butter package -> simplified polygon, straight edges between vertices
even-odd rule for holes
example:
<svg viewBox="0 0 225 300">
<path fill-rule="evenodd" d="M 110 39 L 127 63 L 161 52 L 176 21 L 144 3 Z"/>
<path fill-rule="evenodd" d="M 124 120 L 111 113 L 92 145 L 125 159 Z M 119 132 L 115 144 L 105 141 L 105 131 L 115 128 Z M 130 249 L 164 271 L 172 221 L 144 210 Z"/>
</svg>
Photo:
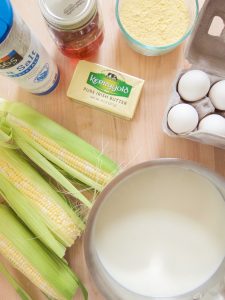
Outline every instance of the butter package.
<svg viewBox="0 0 225 300">
<path fill-rule="evenodd" d="M 80 102 L 108 112 L 119 117 L 124 118 L 129 120 L 133 118 L 141 93 L 144 84 L 144 80 L 119 72 L 101 65 L 92 63 L 85 61 L 80 61 L 77 66 L 68 90 L 67 95 L 68 97 Z"/>
<path fill-rule="evenodd" d="M 212 133 L 201 128 L 200 123 L 204 118 L 215 114 L 224 117 L 225 115 L 225 111 L 219 110 L 212 103 L 210 96 L 210 91 L 215 84 L 220 81 L 225 79 L 225 67 L 224 63 L 225 55 L 225 30 L 223 25 L 221 32 L 215 34 L 210 31 L 216 18 L 220 20 L 224 25 L 225 19 L 225 4 L 224 0 L 206 0 L 200 14 L 198 21 L 187 45 L 186 52 L 186 58 L 190 64 L 190 68 L 179 71 L 176 79 L 173 85 L 173 89 L 169 103 L 165 113 L 163 124 L 164 132 L 173 137 L 178 137 L 185 138 L 200 142 L 205 144 L 209 144 L 221 148 L 225 148 L 225 135 L 218 133 Z M 190 70 L 199 70 L 205 72 L 208 76 L 210 80 L 210 89 L 208 94 L 203 98 L 196 102 L 187 102 L 181 97 L 178 91 L 178 84 L 183 74 Z M 172 131 L 168 124 L 168 114 L 173 107 L 182 103 L 191 104 L 197 111 L 199 119 L 199 122 L 195 130 L 189 133 L 177 134 Z M 220 26 L 217 23 L 217 28 Z"/>
</svg>

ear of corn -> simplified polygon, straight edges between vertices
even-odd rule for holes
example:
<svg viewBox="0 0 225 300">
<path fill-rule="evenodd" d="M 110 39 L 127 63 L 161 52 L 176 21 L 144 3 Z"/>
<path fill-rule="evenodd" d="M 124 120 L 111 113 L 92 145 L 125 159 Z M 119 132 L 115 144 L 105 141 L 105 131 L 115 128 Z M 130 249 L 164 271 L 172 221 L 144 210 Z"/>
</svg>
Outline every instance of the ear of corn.
<svg viewBox="0 0 225 300">
<path fill-rule="evenodd" d="M 21 218 L 40 240 L 59 256 L 62 257 L 65 252 L 65 247 L 70 247 L 81 233 L 84 228 L 84 225 L 82 221 L 63 198 L 17 153 L 13 150 L 5 149 L 1 149 L 0 164 L 0 190 L 3 196 L 8 203 L 17 214 Z"/>
<path fill-rule="evenodd" d="M 38 132 L 37 129 L 34 129 L 26 125 L 24 121 L 19 121 L 14 117 L 10 116 L 6 119 L 12 127 L 14 134 L 15 141 L 21 140 L 21 142 L 25 141 L 50 161 L 65 171 L 74 178 L 75 178 L 99 191 L 101 191 L 106 183 L 111 179 L 111 174 L 109 174 L 97 167 L 88 162 L 76 155 L 72 154 L 67 150 L 63 148 L 53 140 L 52 140 Z"/>
<path fill-rule="evenodd" d="M 62 186 L 73 196 L 79 200 L 86 206 L 90 209 L 92 205 L 90 201 L 77 189 L 75 187 L 66 177 L 62 175 L 56 167 L 52 164 L 40 153 L 34 148 L 24 141 L 19 140 L 18 138 L 17 143 L 20 148 L 35 164 L 41 168 L 50 176 L 57 182 Z"/>
<path fill-rule="evenodd" d="M 15 290 L 22 300 L 33 300 L 30 297 L 19 283 L 7 269 L 0 261 L 0 274 L 1 272 L 4 276 Z"/>
<path fill-rule="evenodd" d="M 101 191 L 104 187 L 112 178 L 112 176 L 118 172 L 118 165 L 105 156 L 96 149 L 84 141 L 61 126 L 40 114 L 34 110 L 20 103 L 1 100 L 0 106 L 0 110 L 4 116 L 5 123 L 8 128 L 12 128 L 14 139 L 21 142 L 24 140 L 51 162 L 65 171 L 72 177 L 77 179 L 95 189 Z"/>
<path fill-rule="evenodd" d="M 85 299 L 87 299 L 87 293 L 80 281 L 70 269 L 67 264 L 55 255 L 50 252 L 40 241 L 36 239 L 33 235 L 18 219 L 11 209 L 4 205 L 0 205 L 0 253 L 17 269 L 22 273 L 42 291 L 46 295 L 51 299 L 60 300 L 71 300 L 76 292 L 79 286 L 81 287 Z"/>
<path fill-rule="evenodd" d="M 6 201 L 9 205 L 21 219 L 30 229 L 35 234 L 36 238 L 38 238 L 50 249 L 56 253 L 60 257 L 64 257 L 66 249 L 55 237 L 40 217 L 36 212 L 33 207 L 29 202 L 26 197 L 25 197 L 11 184 L 0 174 L 0 186 L 1 194 Z"/>
<path fill-rule="evenodd" d="M 12 125 L 14 133 L 14 138 L 17 143 L 20 139 L 21 144 L 25 141 L 55 165 L 59 167 L 75 178 L 89 186 L 93 187 L 98 191 L 102 191 L 103 187 L 100 183 L 82 173 L 81 168 L 84 170 L 88 170 L 92 171 L 92 167 L 88 166 L 84 161 L 80 162 L 80 172 L 75 168 L 71 166 L 72 162 L 70 162 L 71 164 L 65 163 L 65 158 L 68 153 L 65 154 L 62 149 L 60 149 L 54 142 L 48 143 L 43 136 L 38 135 L 39 143 L 36 138 L 34 139 L 30 137 L 37 136 L 32 130 L 28 134 L 19 127 Z M 73 161 L 74 165 L 76 165 L 77 157 L 75 159 L 76 162 Z M 44 142 L 47 142 L 44 147 L 43 146 Z"/>
</svg>

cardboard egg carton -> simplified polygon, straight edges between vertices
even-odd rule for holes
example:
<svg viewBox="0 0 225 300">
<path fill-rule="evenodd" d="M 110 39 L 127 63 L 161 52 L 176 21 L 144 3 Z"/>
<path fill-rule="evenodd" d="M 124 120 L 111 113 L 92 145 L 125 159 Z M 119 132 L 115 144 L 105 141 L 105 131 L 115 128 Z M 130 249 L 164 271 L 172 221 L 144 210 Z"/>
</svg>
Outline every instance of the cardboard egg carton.
<svg viewBox="0 0 225 300">
<path fill-rule="evenodd" d="M 211 87 L 217 82 L 221 80 L 225 80 L 225 26 L 224 28 L 219 36 L 214 36 L 209 34 L 209 30 L 214 19 L 214 17 L 220 17 L 225 24 L 225 0 L 206 0 L 202 9 L 201 10 L 197 23 L 188 43 L 186 50 L 186 57 L 191 67 L 180 71 L 173 85 L 173 89 L 171 95 L 165 114 L 163 122 L 163 129 L 169 136 L 176 137 L 186 138 L 206 144 L 208 144 L 225 149 L 225 136 L 222 136 L 202 131 L 197 129 L 191 133 L 179 135 L 169 129 L 167 119 L 168 113 L 173 106 L 180 103 L 187 103 L 195 107 L 198 112 L 200 120 L 206 116 L 215 112 L 225 117 L 225 111 L 217 111 L 207 96 L 205 98 L 196 102 L 187 102 L 183 101 L 177 91 L 177 87 L 179 80 L 184 73 L 190 70 L 201 70 L 207 73 L 211 81 Z"/>
</svg>

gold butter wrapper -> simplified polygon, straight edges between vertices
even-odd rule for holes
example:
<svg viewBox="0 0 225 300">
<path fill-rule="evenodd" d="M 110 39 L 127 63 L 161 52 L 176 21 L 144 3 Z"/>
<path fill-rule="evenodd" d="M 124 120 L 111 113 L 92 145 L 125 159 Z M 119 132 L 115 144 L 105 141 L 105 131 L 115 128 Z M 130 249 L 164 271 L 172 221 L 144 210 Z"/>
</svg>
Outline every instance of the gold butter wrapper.
<svg viewBox="0 0 225 300">
<path fill-rule="evenodd" d="M 85 61 L 80 61 L 77 66 L 75 71 L 67 93 L 68 98 L 87 104 L 115 115 L 129 120 L 133 118 L 141 93 L 144 84 L 144 80 L 137 78 L 115 70 L 101 65 L 92 63 Z"/>
</svg>

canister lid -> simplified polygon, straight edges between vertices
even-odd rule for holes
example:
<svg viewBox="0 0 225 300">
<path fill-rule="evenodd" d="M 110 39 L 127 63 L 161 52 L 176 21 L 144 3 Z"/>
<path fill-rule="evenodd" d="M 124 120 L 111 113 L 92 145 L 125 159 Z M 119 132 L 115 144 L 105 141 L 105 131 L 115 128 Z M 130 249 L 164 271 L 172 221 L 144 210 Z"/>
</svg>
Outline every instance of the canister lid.
<svg viewBox="0 0 225 300">
<path fill-rule="evenodd" d="M 75 29 L 80 27 L 86 24 L 92 17 L 96 11 L 97 7 L 97 3 L 96 0 L 39 0 L 40 7 L 43 15 L 47 21 L 54 26 L 63 29 Z"/>
<path fill-rule="evenodd" d="M 12 7 L 9 0 L 1 0 L 0 3 L 0 43 L 2 43 L 6 38 L 8 34 L 12 27 L 13 21 L 13 12 Z"/>
</svg>

